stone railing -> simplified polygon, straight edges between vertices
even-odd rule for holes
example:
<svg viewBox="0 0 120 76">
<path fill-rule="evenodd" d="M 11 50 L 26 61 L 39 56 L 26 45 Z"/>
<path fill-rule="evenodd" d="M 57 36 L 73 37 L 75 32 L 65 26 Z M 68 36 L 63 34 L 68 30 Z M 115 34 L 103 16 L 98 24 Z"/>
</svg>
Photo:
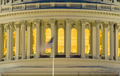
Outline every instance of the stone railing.
<svg viewBox="0 0 120 76">
<path fill-rule="evenodd" d="M 54 9 L 52 8 L 57 9 L 59 9 L 57 8 L 62 9 L 82 9 L 95 10 L 110 11 L 116 12 L 120 12 L 120 6 L 112 5 L 99 4 L 87 3 L 54 3 L 50 2 L 52 3 L 37 3 L 27 4 L 15 5 L 11 6 L 1 7 L 0 10 L 1 13 L 6 12 L 20 11 L 24 10 L 28 10 L 43 9 Z"/>
</svg>

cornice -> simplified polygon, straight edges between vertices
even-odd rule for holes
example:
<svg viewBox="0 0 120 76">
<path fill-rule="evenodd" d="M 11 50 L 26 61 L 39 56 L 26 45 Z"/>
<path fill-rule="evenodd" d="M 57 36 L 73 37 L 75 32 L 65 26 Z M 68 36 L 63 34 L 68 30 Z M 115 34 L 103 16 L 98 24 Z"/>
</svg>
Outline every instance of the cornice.
<svg viewBox="0 0 120 76">
<path fill-rule="evenodd" d="M 78 13 L 91 14 L 100 15 L 104 15 L 115 16 L 120 17 L 120 13 L 108 11 L 107 12 L 105 11 L 89 10 L 84 10 L 78 9 L 80 10 L 72 9 L 52 9 L 48 10 L 34 10 L 26 11 L 28 10 L 24 11 L 21 11 L 17 12 L 19 11 L 15 12 L 5 13 L 0 14 L 0 18 L 14 16 L 23 15 L 36 14 L 44 14 L 57 13 L 73 13 L 80 14 Z"/>
</svg>

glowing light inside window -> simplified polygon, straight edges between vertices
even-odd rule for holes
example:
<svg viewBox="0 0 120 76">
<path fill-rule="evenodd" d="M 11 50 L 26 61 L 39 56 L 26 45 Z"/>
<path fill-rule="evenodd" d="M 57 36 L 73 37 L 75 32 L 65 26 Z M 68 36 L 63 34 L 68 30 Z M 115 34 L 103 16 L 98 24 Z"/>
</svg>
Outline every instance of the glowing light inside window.
<svg viewBox="0 0 120 76">
<path fill-rule="evenodd" d="M 16 32 L 13 32 L 13 55 L 16 55 Z"/>
<path fill-rule="evenodd" d="M 118 35 L 118 55 L 120 58 L 120 32 Z"/>
<path fill-rule="evenodd" d="M 85 53 L 88 54 L 90 53 L 90 30 L 89 29 L 85 29 Z"/>
<path fill-rule="evenodd" d="M 58 31 L 58 53 L 64 53 L 64 29 L 62 28 L 61 27 Z M 70 48 L 70 47 L 69 46 L 69 48 Z"/>
<path fill-rule="evenodd" d="M 110 32 L 108 32 L 108 55 L 110 55 Z"/>
<path fill-rule="evenodd" d="M 77 31 L 74 27 L 71 31 L 71 53 L 77 53 Z"/>
<path fill-rule="evenodd" d="M 34 28 L 33 31 L 32 35 L 33 39 L 32 44 L 32 53 L 35 54 L 36 54 L 36 28 Z"/>
<path fill-rule="evenodd" d="M 45 31 L 45 42 L 48 43 L 46 42 L 50 41 L 51 37 L 51 29 L 49 28 L 48 27 Z M 51 49 L 47 49 L 46 48 L 45 53 L 51 53 Z"/>
<path fill-rule="evenodd" d="M 100 32 L 100 55 L 104 54 L 103 53 L 103 43 L 102 45 L 103 41 L 103 35 L 102 30 L 98 31 Z"/>
<path fill-rule="evenodd" d="M 4 55 L 5 57 L 7 53 L 7 33 L 4 33 L 4 53 L 3 51 Z"/>
</svg>

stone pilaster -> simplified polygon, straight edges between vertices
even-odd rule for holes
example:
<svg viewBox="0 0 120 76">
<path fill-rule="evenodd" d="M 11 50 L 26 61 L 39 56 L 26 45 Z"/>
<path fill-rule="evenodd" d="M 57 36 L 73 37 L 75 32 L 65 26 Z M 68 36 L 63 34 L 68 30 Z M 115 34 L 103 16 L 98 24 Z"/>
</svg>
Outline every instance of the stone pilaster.
<svg viewBox="0 0 120 76">
<path fill-rule="evenodd" d="M 16 25 L 15 23 L 16 31 L 16 60 L 20 59 L 19 58 L 20 48 L 20 24 L 18 22 Z"/>
<path fill-rule="evenodd" d="M 53 46 L 51 50 L 51 53 L 50 57 L 55 57 L 55 53 L 57 45 L 56 47 L 56 39 L 57 41 L 56 36 L 56 28 L 55 24 L 56 20 L 55 19 L 51 19 L 50 21 L 51 29 L 51 37 L 53 37 L 53 42 L 52 46 Z"/>
<path fill-rule="evenodd" d="M 103 24 L 103 52 L 105 56 L 105 60 L 109 59 L 108 58 L 108 24 L 104 23 Z"/>
<path fill-rule="evenodd" d="M 66 22 L 66 57 L 69 58 L 71 53 L 71 27 L 70 29 L 71 24 L 71 20 L 69 19 L 67 19 Z"/>
<path fill-rule="evenodd" d="M 117 23 L 115 26 L 115 50 L 114 54 L 116 62 L 118 59 L 118 36 L 119 32 L 118 34 L 118 29 L 119 27 Z"/>
<path fill-rule="evenodd" d="M 98 30 L 100 30 L 99 26 L 100 28 L 100 23 L 101 22 L 97 21 L 96 26 L 96 58 L 99 59 L 100 57 L 100 31 Z"/>
<path fill-rule="evenodd" d="M 5 27 L 7 31 L 7 51 L 6 60 L 10 60 L 10 28 L 8 24 L 5 24 Z"/>
<path fill-rule="evenodd" d="M 81 30 L 80 25 L 80 21 L 78 19 L 77 24 L 77 33 L 78 31 L 77 36 L 77 51 L 79 56 L 81 54 L 80 50 L 81 42 L 80 44 L 81 36 L 80 37 L 81 33 L 80 28 Z"/>
<path fill-rule="evenodd" d="M 81 49 L 81 57 L 84 58 L 85 58 L 85 23 L 86 21 L 85 20 L 81 20 L 81 35 L 80 33 L 81 37 L 80 35 L 81 39 L 80 41 L 81 45 L 80 47 Z"/>
<path fill-rule="evenodd" d="M 10 59 L 13 59 L 13 30 L 14 26 L 13 28 L 13 23 L 9 23 L 10 29 L 10 51 L 9 49 L 10 53 Z"/>
<path fill-rule="evenodd" d="M 27 25 L 27 59 L 29 59 L 31 55 L 32 49 L 32 22 L 28 22 Z"/>
<path fill-rule="evenodd" d="M 113 60 L 114 52 L 114 33 L 113 35 L 114 31 L 114 23 L 112 22 L 109 23 L 110 27 L 110 59 Z"/>
<path fill-rule="evenodd" d="M 25 59 L 26 55 L 25 48 L 25 36 L 26 24 L 24 20 L 22 23 L 21 21 L 21 25 L 22 35 L 22 59 Z"/>
<path fill-rule="evenodd" d="M 96 26 L 97 22 L 92 22 L 91 25 L 91 47 L 92 57 L 95 58 L 96 58 Z"/>
<path fill-rule="evenodd" d="M 36 23 L 36 58 L 39 58 L 40 56 L 40 20 L 36 20 L 35 25 Z"/>
<path fill-rule="evenodd" d="M 3 25 L 0 25 L 0 38 L 1 36 L 0 41 L 0 61 L 3 60 L 3 53 L 4 47 L 3 49 L 4 41 L 4 30 Z"/>
</svg>

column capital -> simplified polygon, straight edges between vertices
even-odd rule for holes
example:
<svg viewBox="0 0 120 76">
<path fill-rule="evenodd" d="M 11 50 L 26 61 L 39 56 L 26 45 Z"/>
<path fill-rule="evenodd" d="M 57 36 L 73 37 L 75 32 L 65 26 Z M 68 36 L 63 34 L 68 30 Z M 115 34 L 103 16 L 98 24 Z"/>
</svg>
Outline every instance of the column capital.
<svg viewBox="0 0 120 76">
<path fill-rule="evenodd" d="M 4 24 L 4 28 L 7 29 L 9 29 L 10 28 L 8 24 Z"/>
<path fill-rule="evenodd" d="M 20 22 L 15 22 L 14 25 L 15 29 L 20 28 L 21 24 L 20 26 Z"/>
<path fill-rule="evenodd" d="M 34 21 L 28 21 L 26 22 L 27 26 L 28 27 L 32 26 L 33 22 Z"/>
<path fill-rule="evenodd" d="M 95 21 L 91 21 L 92 26 L 95 27 L 96 26 L 100 26 L 102 24 L 100 20 L 93 20 Z"/>
<path fill-rule="evenodd" d="M 4 27 L 2 26 L 4 25 L 0 24 L 0 28 Z"/>
<path fill-rule="evenodd" d="M 109 22 L 109 25 L 113 26 L 115 23 L 113 22 Z"/>
<path fill-rule="evenodd" d="M 51 23 L 48 23 L 52 25 L 55 24 L 56 20 L 57 19 L 50 19 L 49 22 Z"/>
<path fill-rule="evenodd" d="M 21 23 L 21 30 L 25 31 L 26 29 L 26 21 L 19 22 Z"/>
<path fill-rule="evenodd" d="M 107 22 L 102 22 L 102 24 L 104 28 L 108 28 L 109 23 Z"/>
<path fill-rule="evenodd" d="M 118 23 L 116 23 L 115 26 L 116 29 L 119 29 L 120 27 L 119 28 L 120 24 Z"/>
<path fill-rule="evenodd" d="M 85 19 L 81 19 L 83 20 L 80 20 L 80 24 L 83 25 L 87 25 L 88 23 L 88 25 L 92 22 Z"/>
<path fill-rule="evenodd" d="M 34 24 L 37 24 L 35 25 L 40 24 L 41 20 L 37 19 L 34 21 Z"/>
</svg>

